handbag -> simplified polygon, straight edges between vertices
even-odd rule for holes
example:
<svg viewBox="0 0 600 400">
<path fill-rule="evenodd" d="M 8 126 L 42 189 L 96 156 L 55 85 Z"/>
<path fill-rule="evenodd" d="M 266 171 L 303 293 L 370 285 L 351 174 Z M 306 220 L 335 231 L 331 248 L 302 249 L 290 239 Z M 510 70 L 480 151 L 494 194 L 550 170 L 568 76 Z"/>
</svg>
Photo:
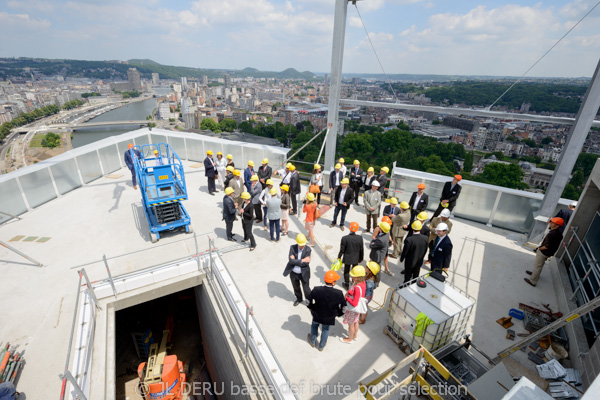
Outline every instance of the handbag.
<svg viewBox="0 0 600 400">
<path fill-rule="evenodd" d="M 340 260 L 339 258 L 335 260 L 331 266 L 330 270 L 336 271 L 340 270 L 343 264 L 341 258 Z"/>
<path fill-rule="evenodd" d="M 309 187 L 309 192 L 314 194 L 318 194 L 320 193 L 320 189 L 318 185 L 316 184 L 311 184 Z"/>
<path fill-rule="evenodd" d="M 315 210 L 315 220 L 321 217 L 321 214 L 318 208 L 316 209 Z"/>
<path fill-rule="evenodd" d="M 366 313 L 368 308 L 367 305 L 367 300 L 365 297 L 361 297 L 357 305 L 355 306 L 354 306 L 348 302 L 347 303 L 347 309 L 348 311 L 352 311 L 357 313 L 362 314 Z M 361 290 L 361 296 L 362 294 L 362 288 Z"/>
</svg>

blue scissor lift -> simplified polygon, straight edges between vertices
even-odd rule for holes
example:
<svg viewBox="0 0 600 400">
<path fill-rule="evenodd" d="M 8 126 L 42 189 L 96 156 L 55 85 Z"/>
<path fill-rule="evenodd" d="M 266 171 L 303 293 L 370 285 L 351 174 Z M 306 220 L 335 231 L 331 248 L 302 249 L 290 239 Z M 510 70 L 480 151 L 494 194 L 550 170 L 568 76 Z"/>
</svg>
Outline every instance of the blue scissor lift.
<svg viewBox="0 0 600 400">
<path fill-rule="evenodd" d="M 183 227 L 189 233 L 193 232 L 189 215 L 181 202 L 188 199 L 182 162 L 170 145 L 163 143 L 139 146 L 134 147 L 142 153 L 140 158 L 134 157 L 136 174 L 142 195 L 142 200 L 145 212 L 150 229 L 150 237 L 153 244 L 160 239 L 160 231 L 171 231 Z"/>
</svg>

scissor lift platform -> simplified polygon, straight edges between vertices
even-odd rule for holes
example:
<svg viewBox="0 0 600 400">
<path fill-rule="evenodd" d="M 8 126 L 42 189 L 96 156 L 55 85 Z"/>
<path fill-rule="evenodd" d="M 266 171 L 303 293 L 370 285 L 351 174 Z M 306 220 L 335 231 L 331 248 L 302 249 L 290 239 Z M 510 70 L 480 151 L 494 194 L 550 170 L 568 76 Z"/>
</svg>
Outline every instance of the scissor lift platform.
<svg viewBox="0 0 600 400">
<path fill-rule="evenodd" d="M 140 151 L 141 157 L 135 158 L 135 168 L 142 195 L 142 200 L 150 231 L 150 238 L 153 243 L 160 239 L 160 232 L 184 228 L 189 233 L 193 232 L 189 215 L 181 202 L 188 199 L 183 168 L 180 158 L 168 144 L 160 143 L 134 147 Z"/>
</svg>

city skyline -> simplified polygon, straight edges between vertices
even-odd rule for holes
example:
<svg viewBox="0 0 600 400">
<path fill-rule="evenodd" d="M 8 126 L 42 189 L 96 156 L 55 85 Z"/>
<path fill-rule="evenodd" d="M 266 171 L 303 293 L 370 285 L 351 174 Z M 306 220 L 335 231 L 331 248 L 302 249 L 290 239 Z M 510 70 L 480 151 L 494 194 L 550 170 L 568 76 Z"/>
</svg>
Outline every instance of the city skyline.
<svg viewBox="0 0 600 400">
<path fill-rule="evenodd" d="M 239 69 L 251 67 L 266 71 L 280 71 L 290 67 L 301 71 L 326 72 L 330 70 L 334 3 L 315 0 L 282 1 L 272 0 L 212 2 L 207 0 L 169 2 L 158 0 L 142 2 L 138 0 L 91 2 L 54 1 L 50 3 L 33 0 L 25 1 L 13 0 L 0 4 L 0 33 L 9 39 L 0 48 L 2 57 L 30 57 L 98 60 L 148 58 L 163 64 L 200 68 Z M 367 0 L 356 3 L 387 74 L 416 74 L 520 76 L 548 49 L 594 6 L 595 2 L 576 0 L 565 4 L 556 0 L 539 2 L 531 6 L 523 1 L 517 3 L 467 0 L 456 5 L 424 0 Z M 596 66 L 600 52 L 600 7 L 595 10 L 529 73 L 527 77 L 590 77 Z M 343 73 L 381 73 L 355 8 L 349 3 Z"/>
</svg>

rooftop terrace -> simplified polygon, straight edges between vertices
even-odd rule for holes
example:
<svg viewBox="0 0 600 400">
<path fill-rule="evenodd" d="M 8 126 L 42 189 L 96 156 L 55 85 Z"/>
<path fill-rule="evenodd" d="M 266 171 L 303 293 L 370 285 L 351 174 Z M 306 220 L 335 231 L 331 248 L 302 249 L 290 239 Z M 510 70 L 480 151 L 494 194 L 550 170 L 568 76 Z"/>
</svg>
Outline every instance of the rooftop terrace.
<svg viewBox="0 0 600 400">
<path fill-rule="evenodd" d="M 201 145 L 191 144 L 198 135 L 166 133 L 142 129 L 93 146 L 92 154 L 87 146 L 77 150 L 77 157 L 91 157 L 94 153 L 114 167 L 106 169 L 103 163 L 100 173 L 76 190 L 68 191 L 51 201 L 44 201 L 40 188 L 47 184 L 40 179 L 49 166 L 38 165 L 18 171 L 0 182 L 5 185 L 16 176 L 22 177 L 16 185 L 35 195 L 25 195 L 32 210 L 0 226 L 0 239 L 43 264 L 42 269 L 4 248 L 0 248 L 0 266 L 3 276 L 0 286 L 0 340 L 20 345 L 27 361 L 19 381 L 19 389 L 32 399 L 58 395 L 61 383 L 57 376 L 63 372 L 75 300 L 73 288 L 78 280 L 77 269 L 84 264 L 91 281 L 105 280 L 107 273 L 102 258 L 106 254 L 113 277 L 196 255 L 193 237 L 182 232 L 163 235 L 157 244 L 151 243 L 139 192 L 132 188 L 129 170 L 120 167 L 120 157 L 128 142 L 135 137 L 136 144 L 168 140 L 183 158 L 189 197 L 184 203 L 198 237 L 201 252 L 209 249 L 206 236 L 210 236 L 248 304 L 253 307 L 255 317 L 289 380 L 294 385 L 304 385 L 298 392 L 298 398 L 350 398 L 358 388 L 358 383 L 381 373 L 406 356 L 383 332 L 389 314 L 383 309 L 370 312 L 367 324 L 360 326 L 359 340 L 349 346 L 336 340 L 348 332 L 339 318 L 323 353 L 312 349 L 306 341 L 312 319 L 309 311 L 305 306 L 292 307 L 294 297 L 289 279 L 282 276 L 289 248 L 297 232 L 304 232 L 302 220 L 291 216 L 290 235 L 277 243 L 271 243 L 261 225 L 253 225 L 258 248 L 253 252 L 225 241 L 225 224 L 221 220 L 222 195 L 208 196 L 203 166 L 197 162 L 208 148 L 232 153 L 237 164 L 269 154 L 273 165 L 281 164 L 286 148 L 271 154 L 272 148 L 207 139 Z M 474 343 L 492 357 L 512 343 L 504 337 L 506 333 L 495 321 L 521 302 L 540 307 L 548 303 L 553 310 L 558 310 L 555 285 L 559 285 L 556 264 L 549 263 L 535 289 L 523 282 L 524 270 L 533 266 L 534 254 L 522 244 L 526 238 L 522 234 L 455 217 L 450 237 L 455 245 L 449 282 L 478 300 L 467 329 Z M 322 279 L 337 254 L 341 237 L 349 232 L 329 227 L 332 215 L 330 210 L 315 224 L 317 243 L 311 264 L 311 287 L 322 284 Z M 394 277 L 383 275 L 381 284 L 373 296 L 376 303 L 384 303 L 387 290 L 403 283 L 399 261 L 389 258 Z M 67 164 L 58 164 L 52 171 L 53 187 L 66 185 L 73 171 L 66 168 L 62 177 L 56 173 Z M 327 385 L 331 388 L 338 384 L 349 385 L 351 393 L 315 393 L 315 385 Z M 364 225 L 365 218 L 362 207 L 352 206 L 346 219 Z M 47 241 L 9 241 L 19 235 L 51 238 Z M 518 352 L 511 356 L 529 368 L 534 368 L 524 353 Z M 4 202 L 3 211 L 17 213 L 20 204 Z M 85 167 L 81 159 L 76 163 L 84 176 L 93 164 L 88 158 Z M 236 221 L 233 232 L 242 235 L 241 223 Z M 106 146 L 121 151 L 116 156 L 105 151 Z M 398 191 L 399 200 L 408 200 L 408 195 Z M 92 386 L 99 383 L 92 368 Z M 61 162 L 74 164 L 67 154 Z M 35 180 L 27 176 L 27 172 L 37 174 Z M 517 322 L 517 332 L 525 331 Z M 369 236 L 362 234 L 367 244 Z"/>
</svg>

